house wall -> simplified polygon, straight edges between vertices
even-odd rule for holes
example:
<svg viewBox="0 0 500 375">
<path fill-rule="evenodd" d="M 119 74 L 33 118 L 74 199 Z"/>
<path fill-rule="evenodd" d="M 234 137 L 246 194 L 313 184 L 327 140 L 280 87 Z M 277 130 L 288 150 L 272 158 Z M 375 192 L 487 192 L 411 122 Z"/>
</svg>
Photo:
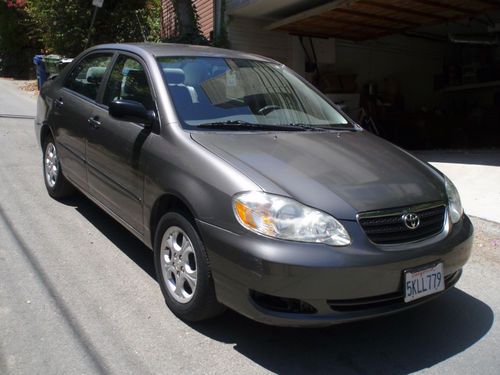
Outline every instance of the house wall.
<svg viewBox="0 0 500 375">
<path fill-rule="evenodd" d="M 211 39 L 211 33 L 214 29 L 214 0 L 195 0 L 194 3 L 199 19 L 200 29 L 202 33 L 207 39 Z"/>
<path fill-rule="evenodd" d="M 170 38 L 176 36 L 176 21 L 174 8 L 171 0 L 162 0 L 161 5 L 161 34 L 162 38 Z"/>
<path fill-rule="evenodd" d="M 269 25 L 269 21 L 239 17 L 230 17 L 227 24 L 230 44 L 232 49 L 258 54 L 274 59 L 290 67 L 303 76 L 307 76 L 305 72 L 305 67 L 306 55 L 298 37 L 284 32 L 273 31 L 269 31 L 264 28 Z M 312 38 L 313 43 L 319 64 L 332 64 L 335 60 L 335 41 L 332 39 L 324 39 Z M 312 59 L 312 53 L 309 41 L 306 37 L 304 43 L 306 49 Z"/>
<path fill-rule="evenodd" d="M 287 33 L 264 30 L 268 22 L 262 20 L 238 17 L 230 17 L 227 23 L 228 34 L 231 48 L 236 50 L 253 53 L 269 57 L 285 64 L 288 64 L 290 57 L 289 51 L 290 47 L 289 42 L 289 36 Z"/>
</svg>

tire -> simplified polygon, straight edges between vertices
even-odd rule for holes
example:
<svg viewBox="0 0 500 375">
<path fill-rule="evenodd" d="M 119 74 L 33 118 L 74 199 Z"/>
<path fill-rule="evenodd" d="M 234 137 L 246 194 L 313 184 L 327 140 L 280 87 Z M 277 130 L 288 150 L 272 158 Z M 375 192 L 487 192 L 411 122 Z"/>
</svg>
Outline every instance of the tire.
<svg viewBox="0 0 500 375">
<path fill-rule="evenodd" d="M 205 248 L 192 222 L 187 219 L 188 215 L 176 212 L 169 212 L 162 217 L 157 227 L 154 248 L 155 267 L 158 281 L 167 305 L 172 312 L 182 320 L 194 322 L 209 319 L 222 313 L 226 309 L 217 300 L 213 281 Z"/>
<path fill-rule="evenodd" d="M 42 161 L 44 182 L 49 195 L 53 198 L 58 199 L 64 198 L 70 196 L 74 193 L 74 188 L 68 180 L 64 176 L 62 171 L 58 154 L 57 148 L 52 136 L 47 136 L 44 141 L 43 146 L 43 156 Z"/>
</svg>

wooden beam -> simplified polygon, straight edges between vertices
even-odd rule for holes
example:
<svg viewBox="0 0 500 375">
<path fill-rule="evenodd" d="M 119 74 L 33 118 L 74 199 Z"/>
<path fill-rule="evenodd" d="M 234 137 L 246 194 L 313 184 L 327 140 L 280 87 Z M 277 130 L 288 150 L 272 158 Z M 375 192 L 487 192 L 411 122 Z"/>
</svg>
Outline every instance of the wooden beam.
<svg viewBox="0 0 500 375">
<path fill-rule="evenodd" d="M 291 34 L 295 35 L 310 36 L 322 38 L 336 36 L 341 34 L 346 39 L 358 40 L 365 36 L 360 34 L 366 34 L 370 37 L 373 35 L 377 36 L 382 34 L 380 31 L 376 32 L 367 32 L 344 27 L 339 25 L 335 25 L 331 23 L 325 24 L 317 24 L 313 27 L 305 21 L 295 23 L 290 25 L 286 25 L 276 30 L 286 31 Z"/>
<path fill-rule="evenodd" d="M 289 35 L 296 36 L 301 37 L 299 36 L 305 37 L 309 37 L 323 39 L 327 39 L 331 38 L 331 35 L 312 32 L 302 33 L 304 32 L 293 30 L 286 30 L 284 31 L 288 31 Z"/>
<path fill-rule="evenodd" d="M 378 37 L 388 35 L 394 33 L 391 31 L 380 31 L 366 30 L 357 29 L 359 30 L 352 29 L 348 29 L 341 26 L 333 27 L 332 28 L 332 24 L 327 26 L 319 26 L 316 28 L 311 30 L 317 34 L 328 35 L 331 37 L 336 37 L 341 34 L 344 39 L 357 40 L 364 40 L 378 38 Z M 309 28 L 304 28 L 304 30 L 309 30 Z"/>
<path fill-rule="evenodd" d="M 360 0 L 360 4 L 366 5 L 380 9 L 389 10 L 400 13 L 404 13 L 408 14 L 436 20 L 445 21 L 449 20 L 449 18 L 442 16 L 412 9 L 393 5 L 389 4 L 380 3 L 376 1 L 370 0 Z"/>
<path fill-rule="evenodd" d="M 350 5 L 360 0 L 334 0 L 329 3 L 316 7 L 286 18 L 272 23 L 264 28 L 267 30 L 277 29 L 285 25 L 294 23 L 312 17 L 319 15 L 331 10 L 347 5 Z"/>
<path fill-rule="evenodd" d="M 348 25 L 353 27 L 366 28 L 374 29 L 378 30 L 387 31 L 397 31 L 402 29 L 402 27 L 390 27 L 378 25 L 363 22 L 341 19 L 332 17 L 327 14 L 316 16 L 322 19 L 328 20 L 334 24 L 343 24 Z"/>
<path fill-rule="evenodd" d="M 500 8 L 500 1 L 498 0 L 474 0 L 478 2 L 479 2 L 493 6 L 497 8 Z"/>
<path fill-rule="evenodd" d="M 471 5 L 467 7 L 462 6 L 463 2 L 458 5 L 448 3 L 443 0 L 409 0 L 401 5 L 396 2 L 391 3 L 385 0 L 334 0 L 328 3 L 275 22 L 269 25 L 264 29 L 271 30 L 283 30 L 292 34 L 322 37 L 339 37 L 344 39 L 357 40 L 375 38 L 393 33 L 402 31 L 411 27 L 416 27 L 429 23 L 445 22 L 469 14 L 476 14 L 485 9 L 470 9 Z M 491 5 L 492 8 L 500 8 L 500 0 L 473 0 L 479 3 Z M 435 12 L 421 10 L 416 4 L 412 7 L 411 2 L 436 8 Z M 336 15 L 347 15 L 362 18 L 355 21 L 344 19 Z M 459 14 L 446 16 L 440 14 L 439 9 L 452 11 Z M 378 14 L 371 10 L 384 10 L 395 14 Z M 408 20 L 401 18 L 409 15 L 417 19 Z M 379 24 L 369 21 L 383 21 L 391 24 Z M 332 24 L 325 25 L 325 20 Z M 317 19 L 317 26 L 313 25 Z"/>
<path fill-rule="evenodd" d="M 334 11 L 340 13 L 347 14 L 364 18 L 369 19 L 378 20 L 395 23 L 406 26 L 420 26 L 421 24 L 414 22 L 387 16 L 383 15 L 374 14 L 357 10 L 349 9 L 339 8 Z"/>
<path fill-rule="evenodd" d="M 445 4 L 437 1 L 431 0 L 409 0 L 411 1 L 422 4 L 437 8 L 439 8 L 447 10 L 451 10 L 460 13 L 466 14 L 477 13 L 477 10 L 474 10 L 461 7 L 456 5 L 450 4 Z"/>
<path fill-rule="evenodd" d="M 341 33 L 344 35 L 348 35 L 353 37 L 360 35 L 359 31 L 352 30 L 344 28 L 333 27 L 329 26 L 322 26 L 318 25 L 317 27 L 313 28 L 308 27 L 304 27 L 297 24 L 291 27 L 284 27 L 280 30 L 286 31 L 292 34 L 297 35 L 302 35 L 322 37 L 331 37 L 332 33 L 338 34 Z"/>
<path fill-rule="evenodd" d="M 352 40 L 360 40 L 359 34 L 350 33 L 346 33 L 340 30 L 330 30 L 326 33 L 322 32 L 305 30 L 298 30 L 292 29 L 290 30 L 286 30 L 290 35 L 297 36 L 310 37 L 315 38 L 326 39 L 334 37 L 338 37 L 343 39 Z"/>
</svg>

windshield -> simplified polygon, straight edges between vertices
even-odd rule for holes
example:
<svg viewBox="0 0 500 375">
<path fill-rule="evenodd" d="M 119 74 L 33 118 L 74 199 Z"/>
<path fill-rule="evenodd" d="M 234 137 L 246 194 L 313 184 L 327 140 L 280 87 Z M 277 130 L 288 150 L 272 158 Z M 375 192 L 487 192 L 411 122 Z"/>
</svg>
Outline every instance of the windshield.
<svg viewBox="0 0 500 375">
<path fill-rule="evenodd" d="M 184 127 L 189 129 L 226 127 L 232 130 L 255 128 L 256 129 L 273 128 L 312 130 L 332 128 L 353 129 L 352 125 L 330 104 L 283 65 L 253 60 L 209 57 L 159 57 L 158 61 L 178 116 Z"/>
</svg>

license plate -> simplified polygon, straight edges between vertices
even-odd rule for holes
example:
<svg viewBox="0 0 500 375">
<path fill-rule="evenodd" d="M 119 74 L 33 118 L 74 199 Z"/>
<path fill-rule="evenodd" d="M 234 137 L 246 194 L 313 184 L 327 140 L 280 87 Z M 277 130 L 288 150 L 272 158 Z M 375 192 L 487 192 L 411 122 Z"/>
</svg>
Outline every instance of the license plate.
<svg viewBox="0 0 500 375">
<path fill-rule="evenodd" d="M 409 269 L 404 272 L 405 278 L 405 302 L 410 302 L 423 297 L 437 293 L 445 289 L 445 284 L 443 270 L 443 263 L 439 263 L 429 267 Z"/>
</svg>

